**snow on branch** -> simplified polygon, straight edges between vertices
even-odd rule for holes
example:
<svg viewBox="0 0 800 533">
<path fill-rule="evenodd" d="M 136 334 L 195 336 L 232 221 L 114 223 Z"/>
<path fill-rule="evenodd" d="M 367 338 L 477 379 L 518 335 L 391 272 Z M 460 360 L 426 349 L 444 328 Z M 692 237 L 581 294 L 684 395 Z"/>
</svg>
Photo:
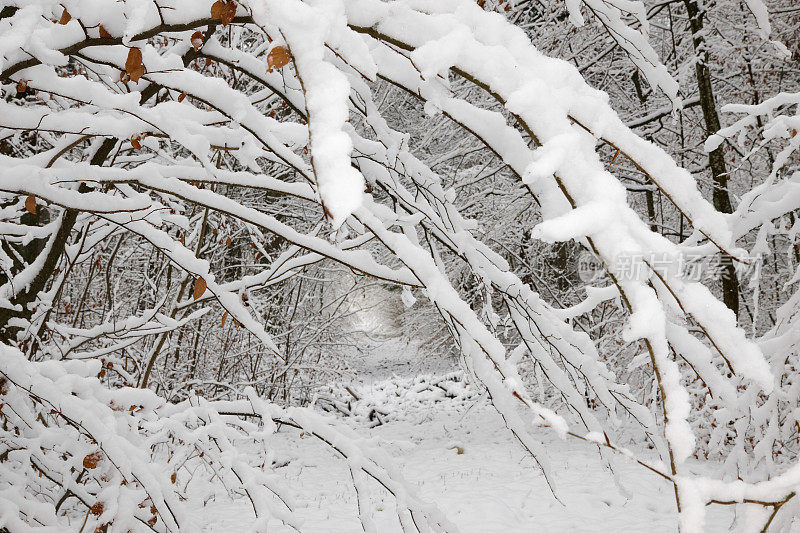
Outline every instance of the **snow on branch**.
<svg viewBox="0 0 800 533">
<path fill-rule="evenodd" d="M 83 513 L 88 529 L 179 531 L 186 519 L 185 487 L 195 466 L 250 502 L 258 531 L 266 531 L 272 518 L 300 527 L 281 488 L 239 449 L 267 447 L 277 421 L 310 433 L 345 457 L 355 485 L 364 531 L 376 530 L 366 489 L 375 481 L 395 496 L 404 531 L 456 531 L 436 507 L 421 501 L 383 453 L 308 408 L 281 407 L 248 390 L 233 388 L 234 401 L 209 401 L 197 396 L 170 405 L 149 389 L 152 370 L 175 333 L 199 339 L 212 306 L 219 306 L 219 330 L 242 325 L 269 356 L 288 365 L 290 344 L 274 337 L 276 317 L 250 297 L 326 260 L 380 281 L 423 290 L 510 431 L 533 456 L 552 485 L 540 432 L 578 438 L 615 452 L 607 433 L 623 412 L 656 441 L 659 423 L 667 446 L 659 446 L 681 510 L 682 531 L 701 531 L 704 504 L 759 501 L 768 508 L 791 499 L 792 469 L 780 483 L 743 481 L 738 493 L 722 477 L 695 475 L 687 465 L 699 441 L 687 381 L 697 376 L 718 410 L 712 439 L 727 440 L 729 426 L 763 419 L 762 408 L 777 397 L 773 362 L 737 324 L 735 316 L 704 285 L 648 263 L 642 278 L 625 279 L 616 262 L 625 255 L 677 257 L 685 252 L 748 261 L 736 238 L 755 227 L 756 216 L 733 223 L 704 199 L 693 177 L 662 149 L 636 135 L 614 112 L 605 94 L 590 87 L 573 66 L 535 50 L 523 30 L 467 0 L 340 0 L 44 1 L 11 3 L 0 23 L 0 135 L 12 147 L 0 155 L 0 182 L 3 285 L 0 289 L 0 362 L 3 426 L 0 454 L 0 527 L 15 531 L 57 526 Z M 470 205 L 431 168 L 405 133 L 391 128 L 373 89 L 400 88 L 495 157 L 542 210 L 530 236 L 546 243 L 573 241 L 600 261 L 613 286 L 575 308 L 559 310 L 534 291 L 482 237 L 463 206 Z M 599 302 L 612 302 L 626 318 L 622 340 L 643 346 L 660 399 L 651 413 L 608 365 L 588 334 L 573 329 L 574 317 L 592 311 Z M 648 42 L 648 19 L 639 1 L 584 1 L 651 83 L 678 105 L 678 87 Z M 678 244 L 653 231 L 630 204 L 625 186 L 601 157 L 599 143 L 610 146 L 639 169 L 695 229 L 690 239 Z M 153 258 L 125 315 L 116 303 L 112 275 L 99 256 L 135 262 L 144 249 Z M 561 413 L 534 399 L 519 370 L 526 353 L 563 401 Z M 782 95 L 755 108 L 729 108 L 748 115 L 707 142 L 707 149 L 753 125 L 753 118 L 796 103 L 796 95 Z M 454 285 L 439 248 L 471 274 L 489 296 L 478 312 Z M 86 309 L 90 282 L 76 303 L 63 297 L 77 268 L 103 278 L 103 309 Z M 776 160 L 774 178 L 798 147 L 796 116 L 771 119 L 765 135 L 789 140 Z M 755 193 L 741 208 L 781 216 L 793 207 Z M 510 353 L 498 332 L 497 301 L 518 348 Z M 104 381 L 96 376 L 131 358 L 122 375 Z M 602 416 L 586 403 L 589 389 L 603 406 Z M 749 428 L 736 436 L 736 446 L 751 446 Z M 579 2 L 567 2 L 574 22 L 581 22 Z M 466 97 L 456 89 L 465 86 L 486 98 Z M 778 190 L 797 192 L 791 177 Z M 254 251 L 253 265 L 244 261 L 248 244 Z M 574 419 L 592 436 L 577 436 Z M 72 313 L 69 325 L 51 316 Z"/>
</svg>

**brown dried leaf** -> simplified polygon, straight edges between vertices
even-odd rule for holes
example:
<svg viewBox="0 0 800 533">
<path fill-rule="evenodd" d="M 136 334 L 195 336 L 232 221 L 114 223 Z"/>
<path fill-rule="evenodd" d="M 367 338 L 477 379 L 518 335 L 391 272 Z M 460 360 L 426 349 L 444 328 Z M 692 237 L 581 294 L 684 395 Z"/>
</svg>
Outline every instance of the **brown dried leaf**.
<svg viewBox="0 0 800 533">
<path fill-rule="evenodd" d="M 97 502 L 91 506 L 90 511 L 92 515 L 96 516 L 100 516 L 103 512 L 104 506 L 102 502 Z"/>
<path fill-rule="evenodd" d="M 270 71 L 274 68 L 281 68 L 290 62 L 291 56 L 288 49 L 284 46 L 277 46 L 269 52 L 267 59 L 267 64 Z"/>
<path fill-rule="evenodd" d="M 144 74 L 145 70 L 142 60 L 142 54 L 140 49 L 136 47 L 131 47 L 126 60 L 125 68 L 128 75 L 133 82 L 138 82 L 138 79 Z"/>
<path fill-rule="evenodd" d="M 170 479 L 173 484 L 175 484 L 177 479 L 177 473 L 175 472 L 174 471 L 171 475 Z"/>
<path fill-rule="evenodd" d="M 221 323 L 221 327 L 224 328 L 227 316 L 228 316 L 228 312 L 226 310 L 222 316 Z"/>
<path fill-rule="evenodd" d="M 187 94 L 186 92 L 182 92 L 178 97 L 177 101 L 180 103 L 181 102 L 184 100 Z"/>
<path fill-rule="evenodd" d="M 136 150 L 141 150 L 142 146 L 140 142 L 140 135 L 133 135 L 130 140 L 131 142 L 132 147 Z"/>
<path fill-rule="evenodd" d="M 35 215 L 36 213 L 36 200 L 35 196 L 31 195 L 29 195 L 26 199 L 24 205 L 25 205 L 25 209 L 30 213 Z"/>
<path fill-rule="evenodd" d="M 24 79 L 20 79 L 18 82 L 17 88 L 17 92 L 20 93 L 26 93 L 27 89 L 28 80 Z"/>
<path fill-rule="evenodd" d="M 130 80 L 134 82 L 134 83 L 138 83 L 138 80 L 146 73 L 145 68 L 143 65 L 134 69 L 130 72 L 128 74 L 130 78 Z"/>
<path fill-rule="evenodd" d="M 65 8 L 59 20 L 59 24 L 64 25 L 65 25 L 70 21 L 72 17 L 66 9 Z"/>
<path fill-rule="evenodd" d="M 97 467 L 99 463 L 102 458 L 102 453 L 99 451 L 97 451 L 92 453 L 85 456 L 83 460 L 83 464 L 84 468 L 89 469 L 93 469 Z"/>
<path fill-rule="evenodd" d="M 126 70 L 128 71 L 141 65 L 142 65 L 142 54 L 140 49 L 136 47 L 130 47 L 126 61 Z"/>
<path fill-rule="evenodd" d="M 193 299 L 196 300 L 202 296 L 206 290 L 207 286 L 206 282 L 203 277 L 198 277 L 195 284 L 193 292 Z"/>
<path fill-rule="evenodd" d="M 232 244 L 232 240 L 231 237 L 227 237 L 225 243 L 226 248 Z"/>
<path fill-rule="evenodd" d="M 211 7 L 211 17 L 217 20 L 221 20 L 225 6 L 225 2 L 222 0 L 217 0 Z"/>
<path fill-rule="evenodd" d="M 231 0 L 218 0 L 211 6 L 211 15 L 213 19 L 220 20 L 224 26 L 228 25 L 234 19 L 237 10 L 237 6 L 235 2 Z"/>
<path fill-rule="evenodd" d="M 225 10 L 223 14 L 222 21 L 223 26 L 225 26 L 233 21 L 235 17 L 237 10 L 237 6 L 235 2 L 231 0 L 225 3 Z"/>
<path fill-rule="evenodd" d="M 99 27 L 99 34 L 101 38 L 112 38 L 112 36 L 101 24 Z"/>
<path fill-rule="evenodd" d="M 203 34 L 199 31 L 195 31 L 191 36 L 190 41 L 195 51 L 199 51 L 202 47 L 204 43 Z"/>
</svg>

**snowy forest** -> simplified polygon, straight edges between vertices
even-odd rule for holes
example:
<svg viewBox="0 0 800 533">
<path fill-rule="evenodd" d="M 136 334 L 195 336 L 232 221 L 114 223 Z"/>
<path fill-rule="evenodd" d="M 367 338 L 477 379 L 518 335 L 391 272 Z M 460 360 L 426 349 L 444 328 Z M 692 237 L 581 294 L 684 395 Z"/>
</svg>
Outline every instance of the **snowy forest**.
<svg viewBox="0 0 800 533">
<path fill-rule="evenodd" d="M 800 4 L 795 0 L 0 0 L 0 533 L 357 532 L 371 533 L 660 532 L 800 532 Z"/>
</svg>

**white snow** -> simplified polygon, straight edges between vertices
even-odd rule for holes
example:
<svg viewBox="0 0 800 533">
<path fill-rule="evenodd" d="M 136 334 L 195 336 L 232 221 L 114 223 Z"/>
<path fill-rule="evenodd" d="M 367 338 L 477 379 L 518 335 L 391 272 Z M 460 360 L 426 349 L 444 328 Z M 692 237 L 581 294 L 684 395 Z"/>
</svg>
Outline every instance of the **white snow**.
<svg viewBox="0 0 800 533">
<path fill-rule="evenodd" d="M 377 367 L 378 375 L 395 374 L 351 386 L 355 393 L 366 398 L 352 407 L 359 415 L 349 421 L 360 435 L 394 457 L 407 481 L 417 488 L 421 497 L 435 502 L 462 533 L 516 533 L 573 531 L 578 532 L 674 532 L 677 518 L 671 484 L 626 458 L 616 462 L 616 478 L 621 479 L 624 487 L 617 487 L 614 474 L 602 465 L 595 445 L 577 440 L 562 440 L 548 431 L 537 433 L 548 453 L 559 500 L 554 499 L 537 465 L 506 429 L 500 416 L 477 391 L 457 380 L 459 374 L 413 377 L 396 376 L 397 363 L 406 359 L 411 370 L 420 356 L 412 350 L 391 346 L 389 355 L 376 347 L 375 362 L 389 356 L 390 367 Z M 349 481 L 348 465 L 312 437 L 297 438 L 297 430 L 286 427 L 273 436 L 277 478 L 291 495 L 305 533 L 348 533 L 362 530 L 356 512 L 356 496 Z M 247 505 L 215 500 L 197 508 L 191 517 L 198 531 L 220 533 L 246 531 L 251 525 Z M 377 531 L 384 533 L 401 532 L 391 497 L 370 481 Z M 706 516 L 706 532 L 728 531 L 734 517 L 729 507 L 714 506 Z M 369 428 L 368 409 L 380 405 L 387 414 L 385 424 Z M 452 398 L 432 393 L 424 384 L 439 383 L 454 388 Z M 630 443 L 637 452 L 657 462 L 655 450 L 641 449 L 641 443 Z M 274 532 L 292 531 L 276 523 Z M 338 399 L 347 401 L 347 392 Z"/>
</svg>

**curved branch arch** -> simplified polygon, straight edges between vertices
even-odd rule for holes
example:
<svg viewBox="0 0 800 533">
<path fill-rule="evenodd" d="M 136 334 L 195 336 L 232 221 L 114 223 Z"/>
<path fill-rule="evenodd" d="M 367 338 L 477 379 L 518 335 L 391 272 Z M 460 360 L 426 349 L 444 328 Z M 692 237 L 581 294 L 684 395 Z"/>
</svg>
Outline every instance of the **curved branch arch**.
<svg viewBox="0 0 800 533">
<path fill-rule="evenodd" d="M 241 0 L 230 23 L 253 42 L 234 48 L 230 36 L 214 36 L 219 19 L 209 18 L 212 0 L 144 2 L 134 17 L 123 3 L 112 3 L 102 14 L 83 11 L 79 0 L 22 7 L 0 23 L 5 29 L 33 28 L 23 46 L 0 43 L 0 80 L 28 86 L 54 98 L 1 104 L 0 128 L 61 135 L 63 143 L 30 155 L 0 156 L 0 190 L 12 196 L 32 196 L 65 213 L 82 212 L 142 239 L 188 276 L 200 276 L 210 294 L 174 302 L 175 315 L 193 305 L 216 301 L 276 355 L 280 354 L 257 314 L 242 303 L 242 291 L 277 283 L 304 266 L 330 259 L 377 280 L 423 289 L 452 332 L 472 372 L 487 390 L 509 429 L 548 474 L 545 451 L 534 434 L 539 425 L 594 442 L 601 449 L 617 450 L 606 435 L 605 443 L 571 431 L 565 418 L 532 399 L 517 368 L 518 359 L 452 285 L 438 258 L 418 241 L 430 235 L 503 302 L 522 349 L 527 350 L 584 428 L 593 435 L 606 432 L 600 417 L 588 407 L 573 381 L 576 375 L 587 382 L 611 418 L 619 405 L 656 440 L 657 419 L 605 365 L 588 335 L 572 330 L 563 315 L 524 283 L 501 256 L 480 240 L 437 174 L 410 150 L 401 133 L 392 129 L 373 99 L 370 86 L 386 82 L 405 90 L 473 135 L 512 171 L 542 208 L 543 221 L 532 233 L 543 242 L 578 240 L 603 262 L 629 315 L 625 340 L 645 342 L 661 397 L 670 474 L 638 461 L 674 484 L 683 531 L 698 531 L 705 503 L 757 501 L 777 508 L 791 497 L 788 482 L 727 484 L 692 475 L 684 463 L 694 450 L 690 401 L 682 381 L 684 360 L 729 411 L 730 420 L 747 418 L 754 394 L 770 395 L 775 379 L 759 347 L 737 327 L 735 317 L 702 285 L 651 265 L 644 279 L 626 279 L 615 269 L 618 257 L 724 253 L 743 261 L 728 220 L 703 199 L 693 179 L 662 150 L 635 135 L 621 122 L 603 94 L 588 87 L 575 68 L 537 52 L 520 29 L 466 1 L 332 1 Z M 292 246 L 265 270 L 229 283 L 217 283 L 210 261 L 198 257 L 204 229 L 199 230 L 195 252 L 163 228 L 192 229 L 179 205 L 192 206 L 270 233 Z M 595 145 L 602 141 L 626 156 L 693 224 L 696 234 L 678 245 L 651 231 L 628 202 L 624 188 L 603 163 Z M 330 240 L 279 219 L 213 186 L 293 198 L 332 222 Z M 405 529 L 452 531 L 447 522 L 421 510 L 416 501 L 400 515 Z M 124 145 L 122 161 L 82 162 L 81 143 Z M 495 102 L 485 107 L 458 96 L 450 87 L 449 72 L 486 92 Z M 127 50 L 135 46 L 143 52 L 142 88 L 117 79 L 126 69 Z M 11 290 L 44 269 L 43 261 L 7 279 L 2 306 L 22 308 Z M 293 57 L 293 66 L 267 73 L 263 54 L 281 45 Z M 221 71 L 196 72 L 189 63 L 199 59 L 215 61 L 249 81 L 230 79 Z M 79 58 L 94 68 L 78 77 L 61 77 L 68 58 Z M 285 112 L 247 93 L 250 82 L 286 104 Z M 43 315 L 23 312 L 26 332 L 49 328 Z M 379 242 L 397 267 L 382 263 L 367 243 Z M 48 19 L 63 8 L 74 14 L 71 22 L 53 25 Z M 376 472 L 354 465 L 352 478 L 357 486 Z M 211 415 L 257 416 L 240 405 Z M 690 332 L 690 324 L 697 324 L 716 354 Z M 179 528 L 177 514 L 159 526 L 170 532 Z M 302 427 L 308 412 L 284 413 Z M 206 30 L 200 46 L 194 46 L 189 32 Z M 41 291 L 37 303 L 52 306 L 52 294 Z M 287 179 L 272 177 L 273 165 L 292 175 Z M 744 495 L 736 501 L 726 495 L 734 484 Z M 223 158 L 246 170 L 221 170 Z M 394 475 L 381 471 L 381 484 L 390 485 Z M 22 375 L 14 374 L 16 388 L 26 390 Z M 31 340 L 23 333 L 10 341 L 22 345 Z M 364 118 L 364 125 L 352 125 L 351 112 Z M 91 37 L 99 26 L 113 37 Z M 3 235 L 21 244 L 17 229 Z M 365 184 L 386 196 L 362 192 Z M 374 526 L 362 516 L 365 531 Z M 251 486 L 234 471 L 242 486 Z"/>
</svg>

